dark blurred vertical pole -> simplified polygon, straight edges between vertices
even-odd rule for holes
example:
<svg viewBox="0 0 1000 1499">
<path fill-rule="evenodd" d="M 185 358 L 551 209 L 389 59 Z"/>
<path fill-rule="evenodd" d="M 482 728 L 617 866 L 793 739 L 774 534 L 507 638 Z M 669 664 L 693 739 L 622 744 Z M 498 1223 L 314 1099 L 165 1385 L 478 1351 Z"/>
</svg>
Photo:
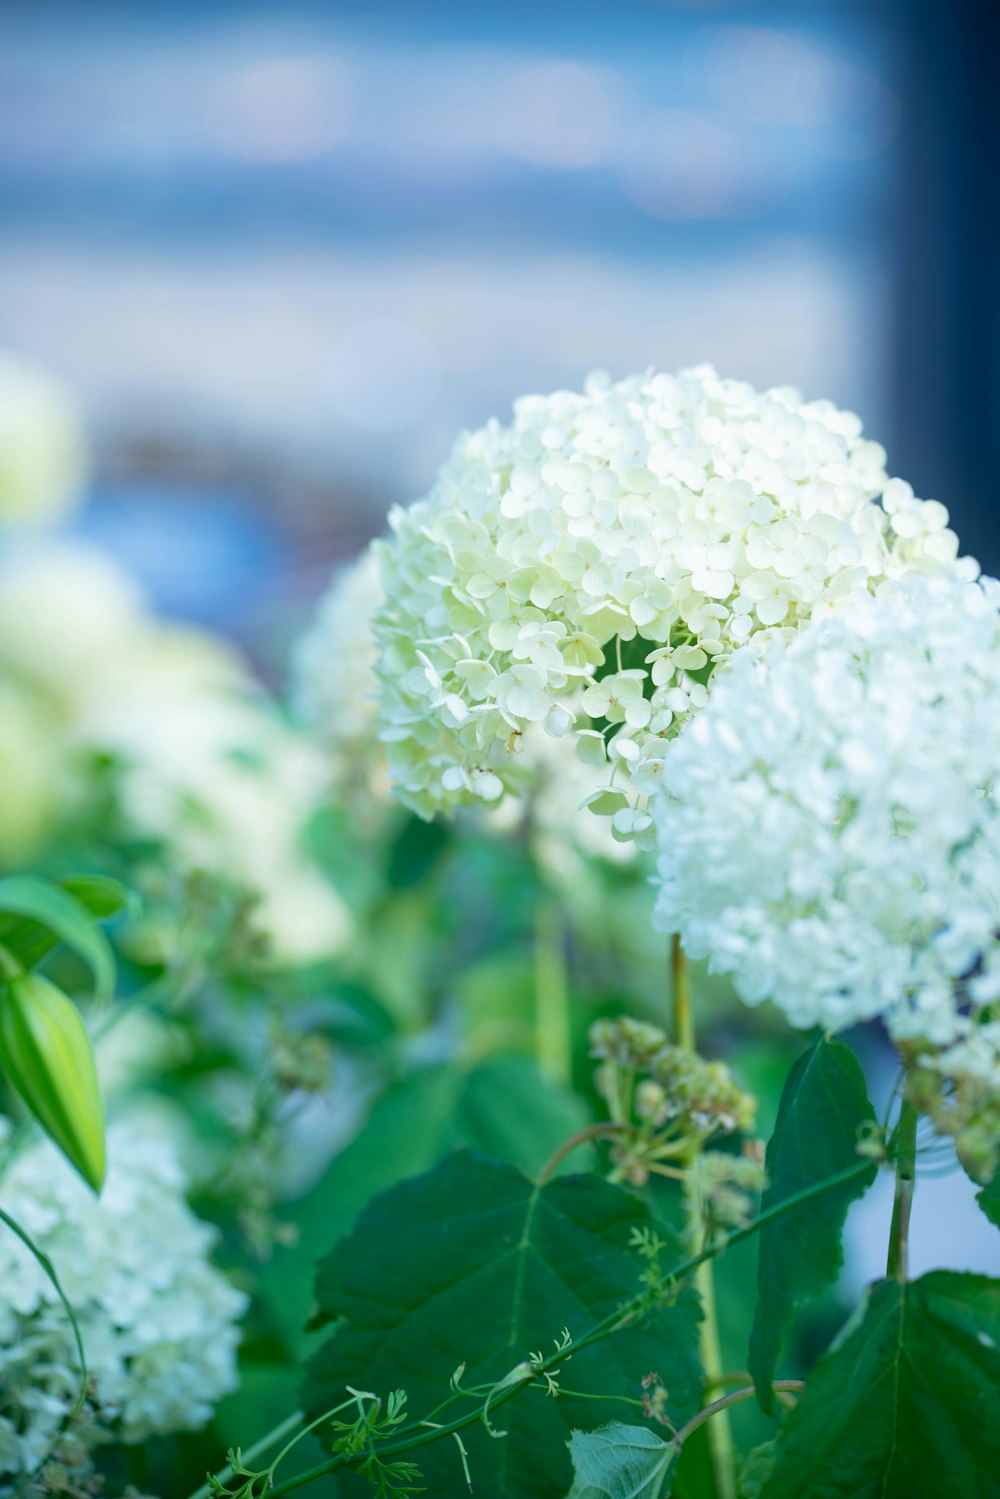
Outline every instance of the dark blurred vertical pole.
<svg viewBox="0 0 1000 1499">
<path fill-rule="evenodd" d="M 895 437 L 891 453 L 892 470 L 909 478 L 921 496 L 939 498 L 949 506 L 965 549 L 979 556 L 988 572 L 1000 573 L 1000 266 L 997 237 L 1000 202 L 1000 0 L 902 0 L 897 11 L 903 54 L 902 203 L 896 226 L 896 329 L 894 381 Z"/>
</svg>

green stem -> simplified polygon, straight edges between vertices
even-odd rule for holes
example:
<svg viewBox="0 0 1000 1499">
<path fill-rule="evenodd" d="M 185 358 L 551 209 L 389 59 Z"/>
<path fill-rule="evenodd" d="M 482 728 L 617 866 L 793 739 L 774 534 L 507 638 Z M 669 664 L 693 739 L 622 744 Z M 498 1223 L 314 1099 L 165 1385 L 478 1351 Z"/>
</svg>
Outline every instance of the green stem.
<svg viewBox="0 0 1000 1499">
<path fill-rule="evenodd" d="M 548 1081 L 562 1085 L 570 1085 L 572 1072 L 572 1048 L 569 994 L 562 924 L 555 906 L 547 901 L 540 901 L 536 918 L 535 945 L 536 1044 L 539 1070 Z"/>
<path fill-rule="evenodd" d="M 675 934 L 672 939 L 671 949 L 672 1011 L 674 1043 L 688 1050 L 695 1050 L 695 1033 L 690 988 L 690 981 L 686 956 L 679 936 Z"/>
<path fill-rule="evenodd" d="M 607 1122 L 600 1122 L 584 1127 L 559 1145 L 542 1167 L 538 1175 L 538 1183 L 543 1186 L 551 1177 L 564 1158 L 581 1145 L 598 1138 L 617 1135 L 630 1130 L 630 1126 L 621 1123 Z"/>
<path fill-rule="evenodd" d="M 724 1371 L 712 1260 L 706 1258 L 695 1270 L 695 1284 L 701 1299 L 703 1317 L 699 1328 L 700 1350 L 707 1388 L 713 1387 Z M 706 1434 L 716 1499 L 736 1499 L 736 1464 L 734 1444 L 727 1406 L 719 1405 L 719 1419 L 711 1423 Z M 679 935 L 672 938 L 671 957 L 673 1032 L 676 1044 L 692 1051 L 697 1047 L 687 961 Z M 702 1206 L 696 1191 L 691 1188 L 691 1173 L 699 1152 L 699 1141 L 693 1140 L 684 1162 L 687 1168 L 684 1198 L 688 1239 L 696 1253 L 705 1248 Z"/>
<path fill-rule="evenodd" d="M 754 1397 L 757 1393 L 755 1385 L 751 1384 L 719 1398 L 699 1412 L 678 1430 L 674 1439 L 678 1446 L 682 1446 L 684 1441 L 699 1427 L 711 1418 L 732 1405 Z M 772 1383 L 772 1389 L 778 1393 L 791 1393 L 800 1394 L 805 1392 L 806 1386 L 803 1381 L 793 1380 L 782 1380 Z"/>
<path fill-rule="evenodd" d="M 887 1276 L 902 1281 L 907 1280 L 909 1231 L 915 1178 L 916 1142 L 918 1116 L 916 1107 L 904 1092 L 895 1134 L 896 1154 L 895 1192 L 887 1260 Z"/>
<path fill-rule="evenodd" d="M 247 1465 L 295 1429 L 304 1418 L 300 1412 L 295 1412 L 273 1428 L 249 1449 L 241 1454 L 242 1464 Z M 231 1465 L 227 1464 L 214 1475 L 215 1481 L 220 1484 L 228 1482 L 235 1474 Z M 188 1499 L 208 1499 L 212 1491 L 210 1483 L 207 1482 L 190 1495 Z"/>
</svg>

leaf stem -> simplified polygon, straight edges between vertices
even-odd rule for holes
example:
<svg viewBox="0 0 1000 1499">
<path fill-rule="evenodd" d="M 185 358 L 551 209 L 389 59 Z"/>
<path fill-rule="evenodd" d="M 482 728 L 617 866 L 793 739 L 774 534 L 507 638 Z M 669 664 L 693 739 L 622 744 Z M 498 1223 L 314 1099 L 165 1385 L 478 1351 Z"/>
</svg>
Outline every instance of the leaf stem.
<svg viewBox="0 0 1000 1499">
<path fill-rule="evenodd" d="M 539 1185 L 547 1183 L 565 1157 L 581 1145 L 598 1138 L 616 1135 L 629 1130 L 630 1126 L 623 1123 L 605 1122 L 598 1122 L 582 1128 L 559 1145 L 542 1167 L 537 1178 Z"/>
<path fill-rule="evenodd" d="M 908 1265 L 908 1244 L 915 1176 L 917 1124 L 918 1118 L 916 1106 L 904 1091 L 895 1133 L 896 1157 L 895 1192 L 887 1260 L 887 1276 L 902 1282 L 907 1279 Z"/>
<path fill-rule="evenodd" d="M 756 1392 L 755 1386 L 751 1384 L 719 1398 L 699 1412 L 677 1431 L 674 1441 L 680 1446 L 699 1427 L 715 1415 L 733 1405 L 753 1397 Z M 795 1380 L 781 1380 L 773 1383 L 772 1388 L 777 1393 L 803 1393 L 807 1387 L 803 1381 Z"/>
</svg>

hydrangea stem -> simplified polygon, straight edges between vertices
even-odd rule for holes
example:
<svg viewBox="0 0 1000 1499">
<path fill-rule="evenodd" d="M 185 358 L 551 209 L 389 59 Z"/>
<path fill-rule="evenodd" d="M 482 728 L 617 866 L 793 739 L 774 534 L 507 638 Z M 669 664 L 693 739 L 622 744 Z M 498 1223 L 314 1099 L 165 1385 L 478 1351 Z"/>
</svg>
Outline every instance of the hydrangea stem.
<svg viewBox="0 0 1000 1499">
<path fill-rule="evenodd" d="M 916 1142 L 918 1116 L 916 1107 L 904 1092 L 895 1134 L 896 1150 L 896 1166 L 895 1193 L 887 1261 L 887 1276 L 902 1281 L 906 1281 L 908 1269 L 908 1240 L 915 1178 Z"/>
<path fill-rule="evenodd" d="M 713 1264 L 707 1259 L 695 1271 L 695 1283 L 701 1298 L 703 1317 L 700 1327 L 700 1348 L 707 1389 L 716 1385 L 724 1370 L 716 1303 Z M 714 1483 L 715 1499 L 736 1499 L 734 1446 L 728 1409 L 722 1406 L 716 1419 L 707 1426 L 706 1434 Z M 673 1032 L 676 1044 L 695 1051 L 695 1031 L 687 961 L 679 936 L 672 937 L 671 960 Z M 685 1191 L 685 1208 L 689 1241 L 694 1254 L 700 1252 L 704 1243 L 704 1230 L 701 1204 L 696 1192 L 688 1185 Z M 694 1164 L 699 1148 L 694 1142 L 686 1162 L 689 1168 Z"/>
<path fill-rule="evenodd" d="M 539 903 L 536 919 L 535 946 L 535 1005 L 536 1053 L 540 1072 L 549 1082 L 568 1086 L 572 1077 L 572 1041 L 563 926 L 554 903 L 542 899 Z"/>
</svg>

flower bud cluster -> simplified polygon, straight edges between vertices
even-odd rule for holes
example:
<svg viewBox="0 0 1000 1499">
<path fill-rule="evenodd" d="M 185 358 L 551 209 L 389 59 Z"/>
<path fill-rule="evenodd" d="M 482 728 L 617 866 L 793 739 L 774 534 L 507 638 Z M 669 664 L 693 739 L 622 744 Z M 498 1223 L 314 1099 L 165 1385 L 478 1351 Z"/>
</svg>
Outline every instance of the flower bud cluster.
<svg viewBox="0 0 1000 1499">
<path fill-rule="evenodd" d="M 929 1116 L 939 1134 L 953 1138 L 957 1155 L 971 1177 L 985 1186 L 1000 1169 L 1000 1021 L 989 1019 L 986 1011 L 970 1017 L 967 1034 L 952 1046 L 939 1050 L 928 1049 L 904 1052 L 904 1059 L 909 1061 L 907 1090 L 919 1109 Z"/>
<path fill-rule="evenodd" d="M 743 1227 L 750 1219 L 766 1181 L 761 1148 L 754 1149 L 760 1142 L 747 1142 L 751 1148 L 738 1155 L 722 1151 L 706 1151 L 697 1156 L 691 1168 L 695 1191 L 709 1220 L 721 1228 Z"/>
<path fill-rule="evenodd" d="M 754 1127 L 756 1100 L 738 1086 L 724 1063 L 704 1060 L 698 1053 L 672 1044 L 663 1030 L 652 1024 L 627 1017 L 597 1022 L 590 1030 L 591 1054 L 600 1063 L 594 1080 L 607 1105 L 613 1123 L 623 1126 L 622 1137 L 611 1152 L 620 1176 L 641 1185 L 651 1171 L 660 1171 L 665 1160 L 685 1158 L 693 1145 L 715 1135 L 749 1131 Z"/>
</svg>

